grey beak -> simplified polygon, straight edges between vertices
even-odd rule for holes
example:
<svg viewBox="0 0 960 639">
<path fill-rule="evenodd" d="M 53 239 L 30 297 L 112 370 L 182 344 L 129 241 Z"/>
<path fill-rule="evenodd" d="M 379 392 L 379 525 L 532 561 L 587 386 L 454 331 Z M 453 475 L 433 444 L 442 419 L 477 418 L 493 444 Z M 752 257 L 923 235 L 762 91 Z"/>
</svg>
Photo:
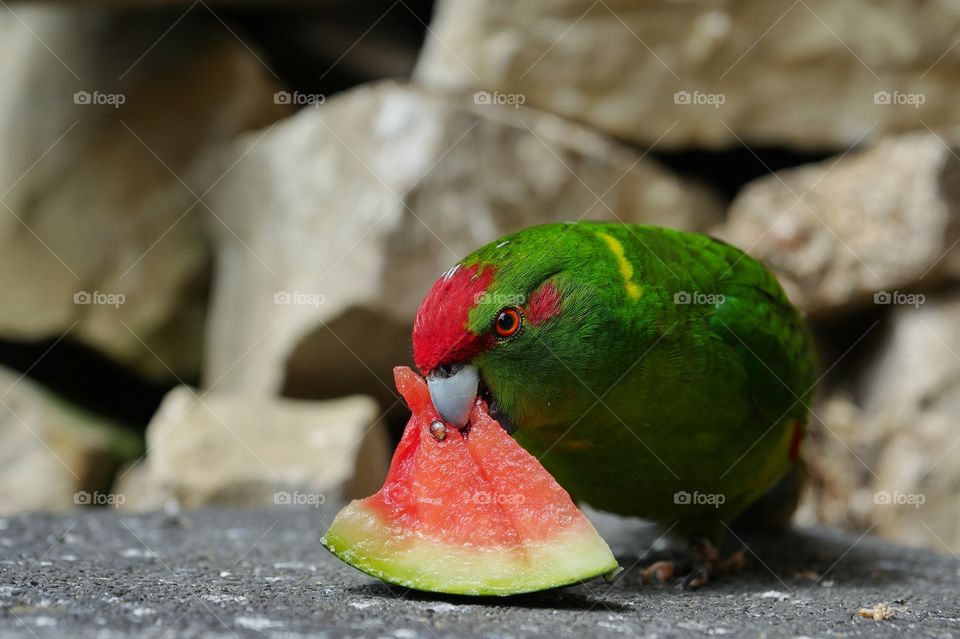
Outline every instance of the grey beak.
<svg viewBox="0 0 960 639">
<path fill-rule="evenodd" d="M 447 371 L 432 374 L 427 377 L 427 383 L 430 395 L 435 408 L 443 420 L 459 428 L 465 425 L 477 396 L 479 381 L 479 370 L 473 365 L 458 365 Z"/>
</svg>

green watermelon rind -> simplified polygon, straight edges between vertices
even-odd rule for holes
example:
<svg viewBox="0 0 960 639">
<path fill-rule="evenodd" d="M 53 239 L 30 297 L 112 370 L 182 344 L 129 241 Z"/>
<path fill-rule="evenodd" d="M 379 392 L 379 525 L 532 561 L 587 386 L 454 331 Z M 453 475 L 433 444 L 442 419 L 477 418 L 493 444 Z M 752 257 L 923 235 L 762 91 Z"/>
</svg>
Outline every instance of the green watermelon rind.
<svg viewBox="0 0 960 639">
<path fill-rule="evenodd" d="M 551 539 L 525 542 L 515 546 L 470 547 L 410 534 L 384 521 L 361 501 L 353 501 L 340 512 L 321 541 L 325 547 L 341 560 L 366 574 L 391 584 L 428 592 L 477 596 L 505 596 L 534 592 L 572 585 L 617 572 L 620 568 L 609 548 L 589 522 L 570 530 L 564 530 Z"/>
</svg>

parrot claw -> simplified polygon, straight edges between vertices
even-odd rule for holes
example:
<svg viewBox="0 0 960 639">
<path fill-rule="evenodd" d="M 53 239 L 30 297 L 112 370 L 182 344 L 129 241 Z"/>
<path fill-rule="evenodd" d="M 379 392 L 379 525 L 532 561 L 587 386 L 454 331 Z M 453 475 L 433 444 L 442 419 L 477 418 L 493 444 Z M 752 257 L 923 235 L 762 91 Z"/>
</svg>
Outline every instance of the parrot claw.
<svg viewBox="0 0 960 639">
<path fill-rule="evenodd" d="M 704 566 L 698 566 L 684 577 L 681 583 L 681 590 L 694 590 L 706 584 L 709 580 L 709 570 Z"/>
<path fill-rule="evenodd" d="M 718 550 L 712 543 L 702 540 L 696 540 L 689 545 L 686 558 L 678 565 L 689 566 L 689 572 L 678 571 L 676 562 L 668 560 L 656 561 L 642 570 L 642 580 L 644 584 L 669 582 L 676 576 L 681 578 L 679 584 L 682 590 L 694 590 L 706 584 L 714 577 L 742 570 L 746 562 L 744 550 L 740 549 L 725 559 L 720 559 Z"/>
<path fill-rule="evenodd" d="M 681 589 L 686 590 L 694 590 L 708 583 L 711 577 L 737 572 L 743 569 L 746 562 L 745 551 L 741 548 L 725 559 L 720 559 L 718 550 L 710 541 L 698 540 L 691 543 L 689 552 L 693 559 L 693 567 L 681 582 Z"/>
</svg>

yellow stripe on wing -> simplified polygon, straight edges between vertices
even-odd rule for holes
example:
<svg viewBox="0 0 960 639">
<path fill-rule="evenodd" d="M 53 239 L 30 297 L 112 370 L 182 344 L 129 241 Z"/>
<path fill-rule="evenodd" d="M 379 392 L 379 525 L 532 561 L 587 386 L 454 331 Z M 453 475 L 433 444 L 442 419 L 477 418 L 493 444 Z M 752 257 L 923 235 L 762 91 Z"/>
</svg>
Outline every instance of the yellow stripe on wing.
<svg viewBox="0 0 960 639">
<path fill-rule="evenodd" d="M 600 232 L 598 234 L 605 242 L 613 254 L 617 262 L 618 268 L 624 280 L 626 293 L 629 298 L 634 299 L 638 299 L 641 295 L 641 287 L 633 281 L 634 268 L 626 258 L 623 246 L 619 240 L 609 234 Z"/>
</svg>

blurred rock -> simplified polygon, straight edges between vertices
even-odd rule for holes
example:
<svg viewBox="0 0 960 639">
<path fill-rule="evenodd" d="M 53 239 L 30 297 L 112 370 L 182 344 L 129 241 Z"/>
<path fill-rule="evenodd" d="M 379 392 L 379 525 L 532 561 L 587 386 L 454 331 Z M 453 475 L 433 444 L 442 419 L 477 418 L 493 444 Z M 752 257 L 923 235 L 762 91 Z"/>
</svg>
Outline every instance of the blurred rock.
<svg viewBox="0 0 960 639">
<path fill-rule="evenodd" d="M 217 240 L 214 292 L 207 338 L 205 369 L 208 384 L 260 393 L 279 390 L 296 397 L 333 397 L 359 391 L 377 397 L 387 406 L 397 405 L 391 374 L 392 366 L 410 361 L 410 330 L 417 307 L 433 281 L 455 261 L 498 236 L 536 223 L 580 219 L 619 219 L 685 228 L 703 228 L 720 218 L 718 204 L 702 187 L 675 178 L 653 162 L 578 125 L 528 109 L 486 105 L 435 95 L 414 87 L 389 82 L 358 88 L 298 114 L 264 134 L 251 134 L 210 161 L 214 175 L 244 157 L 205 199 L 223 222 L 211 225 Z"/>
<path fill-rule="evenodd" d="M 115 12 L 92 8 L 75 9 L 52 6 L 19 6 L 0 13 L 0 134 L 4 142 L 0 171 L 0 338 L 22 340 L 57 338 L 64 333 L 154 377 L 197 376 L 210 262 L 209 250 L 203 238 L 202 207 L 180 178 L 201 148 L 248 128 L 266 125 L 288 109 L 274 104 L 274 83 L 268 70 L 221 25 L 189 17 L 169 27 L 182 12 Z M 209 185 L 195 184 L 197 196 Z"/>
<path fill-rule="evenodd" d="M 960 293 L 954 292 L 947 297 L 927 300 L 918 307 L 905 306 L 892 309 L 889 332 L 859 384 L 857 403 L 837 397 L 818 410 L 830 429 L 820 429 L 805 451 L 805 458 L 814 469 L 815 480 L 804 502 L 801 519 L 865 530 L 875 523 L 874 533 L 899 542 L 945 551 L 960 551 L 960 425 L 956 417 L 960 412 Z"/>
<path fill-rule="evenodd" d="M 914 545 L 925 545 L 942 551 L 945 543 L 955 552 L 960 550 L 960 421 L 960 328 L 960 294 L 954 293 L 947 297 L 931 299 L 918 308 L 902 307 L 893 312 L 889 339 L 863 381 L 864 411 L 883 425 L 881 433 L 890 432 L 876 466 L 879 481 L 876 489 L 882 492 L 876 514 L 880 534 Z"/>
<path fill-rule="evenodd" d="M 801 453 L 807 472 L 805 487 L 795 519 L 796 524 L 809 525 L 826 524 L 857 532 L 867 531 L 874 521 L 873 487 L 877 479 L 874 469 L 884 439 L 878 424 L 865 420 L 860 409 L 848 395 L 838 393 L 828 397 L 814 408 Z"/>
<path fill-rule="evenodd" d="M 716 234 L 765 262 L 775 270 L 792 300 L 815 317 L 858 305 L 902 303 L 908 299 L 908 289 L 937 282 L 960 273 L 960 253 L 955 246 L 960 239 L 960 163 L 949 137 L 928 133 L 888 137 L 864 150 L 818 163 L 782 171 L 749 184 L 731 205 L 728 221 Z"/>
<path fill-rule="evenodd" d="M 116 468 L 122 461 L 138 454 L 140 446 L 138 439 L 114 426 L 67 403 L 16 372 L 0 367 L 0 514 L 39 510 L 50 511 L 72 508 L 78 505 L 107 505 L 113 498 L 106 491 Z"/>
<path fill-rule="evenodd" d="M 118 470 L 110 494 L 122 495 L 120 508 L 125 510 L 136 511 L 158 510 L 167 506 L 165 496 L 151 480 L 147 461 L 145 456 L 121 466 Z"/>
<path fill-rule="evenodd" d="M 155 509 L 171 499 L 188 509 L 211 504 L 226 504 L 238 506 L 313 505 L 316 500 L 370 495 L 381 486 L 389 463 L 390 451 L 383 426 L 379 422 L 380 407 L 370 397 L 356 396 L 320 402 L 257 397 L 228 393 L 200 394 L 187 386 L 179 386 L 168 394 L 147 430 L 147 462 L 130 467 L 118 477 L 116 492 L 125 495 L 124 507 L 133 510 Z"/>
<path fill-rule="evenodd" d="M 441 0 L 414 77 L 430 87 L 473 92 L 476 88 L 525 97 L 528 104 L 586 122 L 619 137 L 658 147 L 763 145 L 813 149 L 842 149 L 865 136 L 945 124 L 960 120 L 956 78 L 960 70 L 960 48 L 954 47 L 960 6 L 949 0 L 927 2 L 919 13 L 911 3 L 815 0 L 790 4 L 765 0 L 722 0 L 715 2 L 682 2 L 655 0 L 644 2 L 571 0 L 517 3 L 506 0 Z"/>
</svg>

